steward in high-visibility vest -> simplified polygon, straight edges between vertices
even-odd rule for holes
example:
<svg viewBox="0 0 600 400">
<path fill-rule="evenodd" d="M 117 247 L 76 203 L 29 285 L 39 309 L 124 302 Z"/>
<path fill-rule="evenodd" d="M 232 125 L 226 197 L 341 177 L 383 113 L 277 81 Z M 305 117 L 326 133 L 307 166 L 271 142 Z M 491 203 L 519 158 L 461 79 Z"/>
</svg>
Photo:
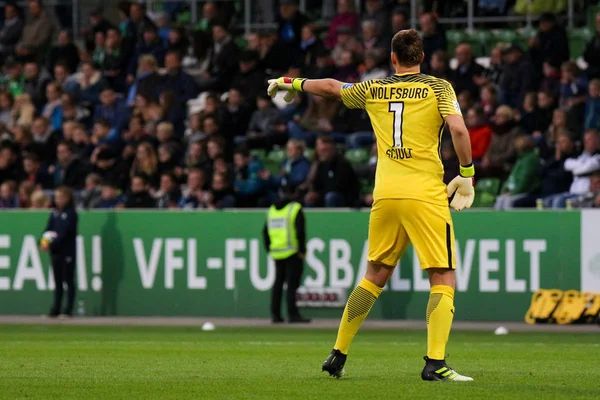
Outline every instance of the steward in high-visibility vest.
<svg viewBox="0 0 600 400">
<path fill-rule="evenodd" d="M 281 301 L 283 293 L 283 285 L 287 282 L 287 292 L 286 297 L 288 317 L 288 322 L 311 322 L 301 316 L 296 305 L 296 291 L 300 285 L 304 266 L 303 261 L 306 250 L 305 217 L 300 204 L 285 197 L 269 208 L 263 231 L 263 235 L 265 247 L 271 257 L 275 260 L 276 270 L 275 282 L 272 289 L 271 306 L 271 314 L 273 323 L 280 323 L 284 321 L 281 315 Z"/>
</svg>

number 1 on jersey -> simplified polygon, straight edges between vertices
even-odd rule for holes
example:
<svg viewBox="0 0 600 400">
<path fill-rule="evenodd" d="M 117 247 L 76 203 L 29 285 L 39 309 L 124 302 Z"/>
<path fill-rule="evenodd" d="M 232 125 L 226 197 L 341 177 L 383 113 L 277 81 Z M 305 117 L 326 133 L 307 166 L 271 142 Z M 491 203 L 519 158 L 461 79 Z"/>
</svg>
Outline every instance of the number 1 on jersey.
<svg viewBox="0 0 600 400">
<path fill-rule="evenodd" d="M 403 147 L 402 138 L 402 126 L 403 120 L 404 102 L 389 102 L 389 112 L 394 113 L 393 126 L 393 147 L 399 148 Z"/>
</svg>

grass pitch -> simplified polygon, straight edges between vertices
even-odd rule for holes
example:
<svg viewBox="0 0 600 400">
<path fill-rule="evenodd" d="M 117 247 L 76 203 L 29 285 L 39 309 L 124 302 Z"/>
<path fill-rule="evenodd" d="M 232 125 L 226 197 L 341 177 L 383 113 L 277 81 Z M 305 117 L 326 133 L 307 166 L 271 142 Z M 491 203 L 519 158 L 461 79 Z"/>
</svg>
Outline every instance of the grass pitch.
<svg viewBox="0 0 600 400">
<path fill-rule="evenodd" d="M 338 381 L 320 372 L 320 365 L 330 351 L 335 337 L 335 331 L 280 328 L 235 329 L 218 328 L 212 332 L 204 332 L 197 328 L 81 327 L 73 326 L 0 326 L 0 399 L 338 399 L 568 399 L 590 399 L 600 397 L 597 366 L 600 353 L 599 334 L 523 333 L 495 336 L 491 333 L 454 332 L 448 350 L 448 363 L 460 373 L 475 377 L 475 383 L 421 382 L 420 377 L 426 340 L 424 332 L 416 331 L 365 330 L 357 336 L 346 366 L 347 375 Z"/>
</svg>

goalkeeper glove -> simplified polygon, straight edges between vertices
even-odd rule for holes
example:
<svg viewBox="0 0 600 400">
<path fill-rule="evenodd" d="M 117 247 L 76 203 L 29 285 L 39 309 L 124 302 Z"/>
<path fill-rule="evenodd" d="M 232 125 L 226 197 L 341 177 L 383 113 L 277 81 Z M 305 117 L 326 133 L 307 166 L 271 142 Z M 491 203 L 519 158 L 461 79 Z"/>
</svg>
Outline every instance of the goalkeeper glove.
<svg viewBox="0 0 600 400">
<path fill-rule="evenodd" d="M 269 86 L 267 92 L 273 99 L 276 96 L 278 91 L 282 90 L 287 92 L 284 96 L 284 100 L 289 103 L 294 99 L 295 95 L 298 91 L 303 91 L 303 85 L 306 80 L 305 78 L 295 78 L 281 77 L 276 79 L 272 79 L 268 81 Z"/>
<path fill-rule="evenodd" d="M 454 178 L 447 186 L 447 194 L 449 199 L 453 194 L 454 197 L 450 204 L 452 208 L 458 211 L 462 210 L 466 208 L 470 208 L 474 200 L 474 191 L 473 184 L 475 171 L 473 164 L 466 166 L 460 166 L 460 175 Z"/>
</svg>

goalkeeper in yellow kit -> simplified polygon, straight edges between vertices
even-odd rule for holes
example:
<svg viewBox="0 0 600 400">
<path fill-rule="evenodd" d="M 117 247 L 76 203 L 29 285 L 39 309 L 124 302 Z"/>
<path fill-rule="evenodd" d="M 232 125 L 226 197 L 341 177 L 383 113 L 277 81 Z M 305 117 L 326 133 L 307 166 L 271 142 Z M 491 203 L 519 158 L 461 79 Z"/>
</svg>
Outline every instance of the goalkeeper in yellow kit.
<svg viewBox="0 0 600 400">
<path fill-rule="evenodd" d="M 322 368 L 332 376 L 341 377 L 352 340 L 381 292 L 410 242 L 414 245 L 422 269 L 427 270 L 431 286 L 430 296 L 426 311 L 428 345 L 422 379 L 431 380 L 471 381 L 473 379 L 459 374 L 445 364 L 445 351 L 454 314 L 455 266 L 454 232 L 447 199 L 453 196 L 450 206 L 457 210 L 471 207 L 474 196 L 473 181 L 474 173 L 469 135 L 463 120 L 454 90 L 447 81 L 420 73 L 420 65 L 424 57 L 422 41 L 416 30 L 403 30 L 393 37 L 391 60 L 397 74 L 384 79 L 351 84 L 330 79 L 310 80 L 299 78 L 281 78 L 270 80 L 268 91 L 274 97 L 280 89 L 286 91 L 285 99 L 290 101 L 297 90 L 328 97 L 340 97 L 347 107 L 367 109 L 377 140 L 378 156 L 373 205 L 370 213 L 368 264 L 366 275 L 350 295 L 341 321 L 336 342 L 332 351 Z M 440 155 L 441 137 L 447 123 L 460 163 L 460 174 L 446 187 L 443 182 L 443 168 Z"/>
</svg>

